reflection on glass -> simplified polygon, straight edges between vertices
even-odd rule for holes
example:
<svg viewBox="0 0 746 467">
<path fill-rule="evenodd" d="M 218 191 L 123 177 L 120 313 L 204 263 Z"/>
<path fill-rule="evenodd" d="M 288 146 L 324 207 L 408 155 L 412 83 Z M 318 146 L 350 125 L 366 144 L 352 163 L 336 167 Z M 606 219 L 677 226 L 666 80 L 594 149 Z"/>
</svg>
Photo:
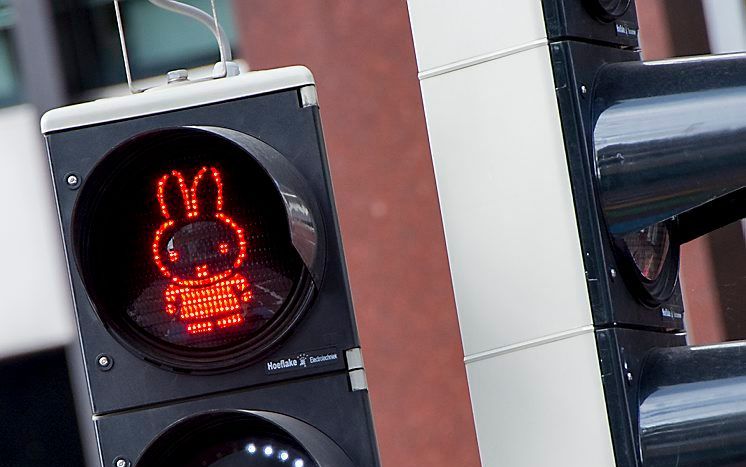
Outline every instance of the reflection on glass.
<svg viewBox="0 0 746 467">
<path fill-rule="evenodd" d="M 670 245 L 670 239 L 668 229 L 664 224 L 657 224 L 644 229 L 624 235 L 623 240 L 640 274 L 646 279 L 650 281 L 655 281 L 659 276 L 662 270 Z"/>
</svg>

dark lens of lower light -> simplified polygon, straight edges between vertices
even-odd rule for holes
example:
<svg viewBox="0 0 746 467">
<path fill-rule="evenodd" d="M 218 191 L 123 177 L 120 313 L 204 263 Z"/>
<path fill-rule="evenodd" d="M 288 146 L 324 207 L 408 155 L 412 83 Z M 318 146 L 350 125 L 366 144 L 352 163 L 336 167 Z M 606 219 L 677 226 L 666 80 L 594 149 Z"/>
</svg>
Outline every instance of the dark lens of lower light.
<svg viewBox="0 0 746 467">
<path fill-rule="evenodd" d="M 247 436 L 236 440 L 218 442 L 212 445 L 199 447 L 194 453 L 188 454 L 189 458 L 183 458 L 179 465 L 185 467 L 243 467 L 247 466 L 256 467 L 316 467 L 315 463 L 310 460 L 306 454 L 286 441 L 260 436 Z"/>
<path fill-rule="evenodd" d="M 670 244 L 670 237 L 668 229 L 665 224 L 658 224 L 642 230 L 624 235 L 623 240 L 626 247 L 638 271 L 642 277 L 649 281 L 655 281 L 660 275 L 668 255 Z"/>
<path fill-rule="evenodd" d="M 280 429 L 262 420 L 249 415 L 217 413 L 199 416 L 180 424 L 166 432 L 149 447 L 136 467 L 162 467 L 168 465 L 186 467 L 319 467 L 304 447 Z"/>
<path fill-rule="evenodd" d="M 630 4 L 630 0 L 585 0 L 586 6 L 598 17 L 603 20 L 608 21 L 621 17 L 629 8 Z"/>
<path fill-rule="evenodd" d="M 599 4 L 605 11 L 612 12 L 615 10 L 620 8 L 620 5 L 624 4 L 628 0 L 597 0 Z"/>
</svg>

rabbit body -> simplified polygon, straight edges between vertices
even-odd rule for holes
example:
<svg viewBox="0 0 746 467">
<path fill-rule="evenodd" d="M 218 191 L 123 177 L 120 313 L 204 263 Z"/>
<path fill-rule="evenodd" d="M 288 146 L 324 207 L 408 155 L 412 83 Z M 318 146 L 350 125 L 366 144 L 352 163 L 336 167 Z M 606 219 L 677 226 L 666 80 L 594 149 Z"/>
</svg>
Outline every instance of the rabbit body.
<svg viewBox="0 0 746 467">
<path fill-rule="evenodd" d="M 249 302 L 252 295 L 248 281 L 238 272 L 229 279 L 199 288 L 191 287 L 173 283 L 169 285 L 165 292 L 166 304 L 166 310 L 168 314 L 177 316 L 188 323 L 187 330 L 190 334 L 210 332 L 216 327 L 221 328 L 226 328 L 240 324 L 245 320 L 240 312 L 241 303 Z"/>
</svg>

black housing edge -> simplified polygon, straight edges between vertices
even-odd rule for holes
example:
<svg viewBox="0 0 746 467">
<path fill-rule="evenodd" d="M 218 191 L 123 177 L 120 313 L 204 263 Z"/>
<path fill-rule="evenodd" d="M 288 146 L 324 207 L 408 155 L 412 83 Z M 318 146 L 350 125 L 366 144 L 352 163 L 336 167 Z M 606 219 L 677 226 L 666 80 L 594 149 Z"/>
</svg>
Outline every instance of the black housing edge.
<svg viewBox="0 0 746 467">
<path fill-rule="evenodd" d="M 554 69 L 556 92 L 559 105 L 578 224 L 582 245 L 594 323 L 598 327 L 623 326 L 673 332 L 683 331 L 683 304 L 678 284 L 671 299 L 657 306 L 644 305 L 629 286 L 631 281 L 622 273 L 627 268 L 606 227 L 596 187 L 593 146 L 594 102 L 592 91 L 598 71 L 607 64 L 628 61 L 640 61 L 639 52 L 572 41 L 562 41 L 549 44 Z"/>
<path fill-rule="evenodd" d="M 677 284 L 669 301 L 654 307 L 643 304 L 632 285 L 634 280 L 623 273 L 629 269 L 620 259 L 607 230 L 600 207 L 595 178 L 593 145 L 594 105 L 592 92 L 599 70 L 607 64 L 640 60 L 639 51 L 575 41 L 557 41 L 549 44 L 574 200 L 583 254 L 601 369 L 601 373 L 617 465 L 642 467 L 639 445 L 638 410 L 638 379 L 645 356 L 654 348 L 685 345 L 682 294 Z"/>
</svg>

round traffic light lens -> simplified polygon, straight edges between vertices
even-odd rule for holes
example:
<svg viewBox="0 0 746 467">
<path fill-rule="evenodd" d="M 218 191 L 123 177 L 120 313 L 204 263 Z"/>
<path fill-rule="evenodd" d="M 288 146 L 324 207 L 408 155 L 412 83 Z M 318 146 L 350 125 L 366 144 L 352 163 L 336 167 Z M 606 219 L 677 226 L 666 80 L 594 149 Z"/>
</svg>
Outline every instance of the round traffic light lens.
<svg viewBox="0 0 746 467">
<path fill-rule="evenodd" d="M 644 279 L 651 281 L 655 281 L 660 275 L 667 257 L 670 246 L 670 239 L 668 229 L 664 224 L 657 224 L 642 230 L 624 235 L 624 241 L 637 269 Z"/>
<path fill-rule="evenodd" d="M 301 449 L 285 440 L 264 436 L 250 436 L 226 436 L 230 439 L 216 439 L 205 445 L 200 439 L 200 446 L 182 456 L 182 461 L 175 465 L 186 467 L 243 467 L 249 465 L 253 467 L 279 467 L 283 466 L 304 467 L 311 467 L 316 466 Z"/>
<path fill-rule="evenodd" d="M 673 295 L 678 279 L 679 255 L 679 246 L 675 237 L 675 224 L 669 223 L 661 223 L 633 232 L 615 238 L 615 244 L 619 261 L 619 265 L 630 288 L 641 302 L 649 306 L 657 306 L 666 301 Z"/>
<path fill-rule="evenodd" d="M 599 19 L 606 21 L 612 21 L 624 15 L 630 7 L 631 0 L 585 0 L 586 7 Z"/>
<path fill-rule="evenodd" d="M 74 220 L 78 264 L 98 315 L 111 330 L 136 352 L 171 367 L 208 370 L 250 359 L 288 329 L 299 313 L 310 289 L 308 273 L 292 243 L 286 210 L 280 191 L 266 171 L 249 153 L 225 140 L 199 131 L 184 129 L 159 132 L 134 139 L 113 150 L 94 170 L 83 187 Z"/>
<path fill-rule="evenodd" d="M 160 467 L 166 465 L 172 465 L 183 467 L 319 467 L 305 448 L 286 432 L 262 419 L 243 413 L 238 412 L 203 414 L 184 421 L 169 429 L 148 447 L 136 467 Z"/>
</svg>

